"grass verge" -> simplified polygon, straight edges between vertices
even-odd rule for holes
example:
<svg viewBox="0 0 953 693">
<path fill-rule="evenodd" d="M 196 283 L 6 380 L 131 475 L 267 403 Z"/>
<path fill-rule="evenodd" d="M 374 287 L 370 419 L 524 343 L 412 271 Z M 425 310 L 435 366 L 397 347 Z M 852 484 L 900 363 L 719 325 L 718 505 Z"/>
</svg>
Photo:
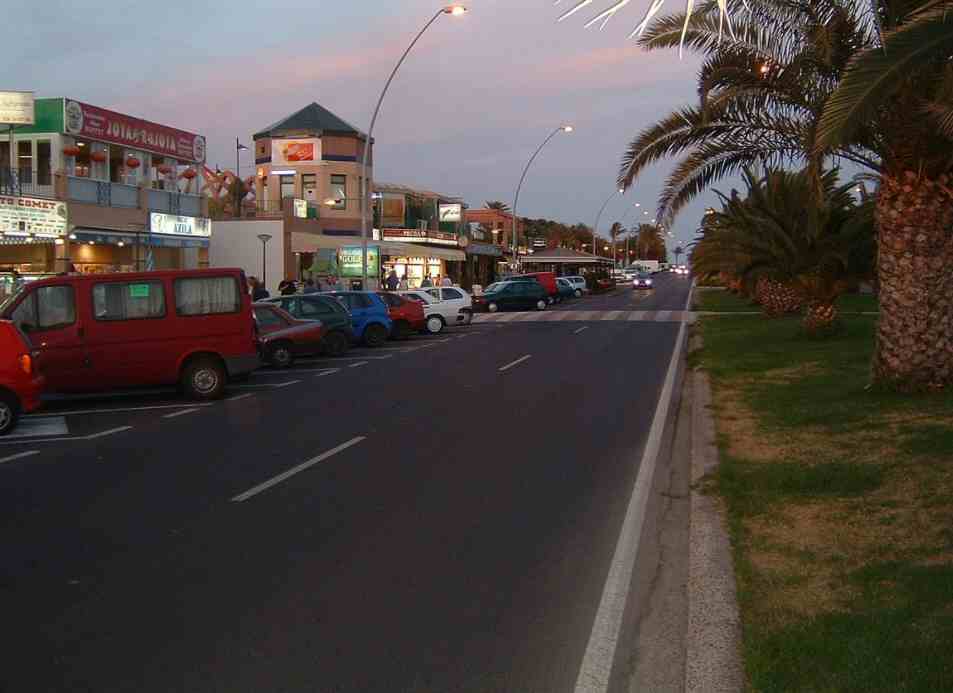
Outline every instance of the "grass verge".
<svg viewBox="0 0 953 693">
<path fill-rule="evenodd" d="M 725 498 L 735 556 L 748 686 L 753 691 L 953 691 L 953 392 L 912 397 L 866 390 L 875 317 L 845 316 L 843 332 L 825 341 L 802 336 L 798 317 L 769 321 L 757 316 L 721 316 L 702 319 L 704 348 L 693 358 L 710 373 L 722 464 L 710 485 Z"/>
<path fill-rule="evenodd" d="M 748 299 L 740 297 L 725 289 L 696 287 L 694 298 L 696 310 L 718 312 L 760 312 L 760 306 Z"/>
</svg>

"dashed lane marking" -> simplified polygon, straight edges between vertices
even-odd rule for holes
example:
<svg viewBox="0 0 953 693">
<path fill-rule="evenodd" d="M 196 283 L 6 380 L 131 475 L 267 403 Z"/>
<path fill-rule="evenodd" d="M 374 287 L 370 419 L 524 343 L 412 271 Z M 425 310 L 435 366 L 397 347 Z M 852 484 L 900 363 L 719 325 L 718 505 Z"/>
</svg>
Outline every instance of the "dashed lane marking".
<svg viewBox="0 0 953 693">
<path fill-rule="evenodd" d="M 225 399 L 226 402 L 232 402 L 248 398 L 254 396 L 254 393 L 247 393 L 238 395 Z"/>
<path fill-rule="evenodd" d="M 39 454 L 39 451 L 34 450 L 30 451 L 26 451 L 5 457 L 0 459 L 0 464 L 5 463 Z"/>
<path fill-rule="evenodd" d="M 23 417 L 25 419 L 37 418 L 38 419 L 61 416 L 81 415 L 111 413 L 116 413 L 155 410 L 189 407 L 191 406 L 198 407 L 207 407 L 214 406 L 216 403 L 208 402 L 210 403 L 187 404 L 150 405 L 137 407 L 132 407 L 101 409 L 70 410 L 46 413 L 33 414 Z"/>
<path fill-rule="evenodd" d="M 339 372 L 342 370 L 339 368 L 335 368 L 331 369 L 328 369 L 323 372 L 313 377 L 319 378 L 331 375 Z"/>
<path fill-rule="evenodd" d="M 182 410 L 165 415 L 161 418 L 168 419 L 174 418 L 199 411 L 199 408 L 190 408 Z"/>
<path fill-rule="evenodd" d="M 524 355 L 524 356 L 498 369 L 502 373 L 531 358 L 531 355 Z"/>
<path fill-rule="evenodd" d="M 352 364 L 351 364 L 347 367 L 352 368 L 356 368 L 362 366 L 367 365 L 368 361 L 363 361 Z"/>
<path fill-rule="evenodd" d="M 587 327 L 589 326 L 584 326 L 579 328 L 573 332 L 574 335 L 579 334 L 584 331 L 590 328 Z"/>
</svg>

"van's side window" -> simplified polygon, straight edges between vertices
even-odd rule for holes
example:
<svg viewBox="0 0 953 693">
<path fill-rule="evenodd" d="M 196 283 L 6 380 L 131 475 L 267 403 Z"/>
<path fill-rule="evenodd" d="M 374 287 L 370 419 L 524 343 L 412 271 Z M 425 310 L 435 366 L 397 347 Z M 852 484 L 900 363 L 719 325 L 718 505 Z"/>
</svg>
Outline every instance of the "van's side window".
<svg viewBox="0 0 953 693">
<path fill-rule="evenodd" d="M 240 312 L 241 300 L 238 283 L 234 277 L 228 275 L 222 277 L 201 277 L 176 279 L 174 283 L 176 304 L 176 310 L 179 315 L 188 316 L 234 313 Z"/>
<path fill-rule="evenodd" d="M 74 289 L 70 286 L 48 286 L 38 288 L 28 294 L 13 313 L 12 317 L 14 322 L 25 331 L 40 329 L 51 329 L 65 327 L 75 323 L 76 313 Z"/>
<path fill-rule="evenodd" d="M 122 282 L 95 284 L 93 288 L 93 310 L 95 319 L 101 321 L 117 321 L 161 318 L 166 315 L 164 288 L 162 283 L 157 281 L 141 281 L 139 282 Z"/>
</svg>

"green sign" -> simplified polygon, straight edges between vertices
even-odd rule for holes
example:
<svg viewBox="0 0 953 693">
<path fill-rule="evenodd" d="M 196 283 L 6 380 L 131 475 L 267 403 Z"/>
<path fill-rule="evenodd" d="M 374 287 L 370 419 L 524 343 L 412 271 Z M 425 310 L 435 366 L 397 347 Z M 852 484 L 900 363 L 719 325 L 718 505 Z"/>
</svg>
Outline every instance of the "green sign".
<svg viewBox="0 0 953 693">
<path fill-rule="evenodd" d="M 358 278 L 362 277 L 362 246 L 349 246 L 343 247 L 339 250 L 339 267 L 342 277 L 354 277 Z M 367 251 L 367 273 L 370 278 L 377 278 L 380 272 L 379 255 L 379 247 L 375 246 L 368 246 Z"/>
<path fill-rule="evenodd" d="M 150 288 L 149 284 L 129 284 L 129 294 L 131 298 L 148 298 L 150 294 Z"/>
</svg>

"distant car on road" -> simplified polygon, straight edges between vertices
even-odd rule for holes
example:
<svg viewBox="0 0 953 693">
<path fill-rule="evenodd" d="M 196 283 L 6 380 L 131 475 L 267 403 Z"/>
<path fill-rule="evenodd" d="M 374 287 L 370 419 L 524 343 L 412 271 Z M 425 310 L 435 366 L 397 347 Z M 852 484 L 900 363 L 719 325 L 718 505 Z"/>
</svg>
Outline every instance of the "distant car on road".
<svg viewBox="0 0 953 693">
<path fill-rule="evenodd" d="M 397 339 L 406 339 L 414 332 L 420 332 L 426 329 L 426 319 L 422 304 L 419 302 L 391 292 L 377 292 L 380 297 L 388 307 L 388 312 L 393 324 L 391 337 Z"/>
<path fill-rule="evenodd" d="M 632 281 L 634 289 L 653 289 L 653 281 L 649 272 L 641 272 L 634 277 Z"/>
<path fill-rule="evenodd" d="M 355 338 L 351 317 L 345 305 L 332 296 L 317 294 L 301 294 L 303 295 L 283 296 L 266 299 L 265 302 L 277 305 L 297 319 L 304 320 L 320 320 L 326 329 L 326 333 L 322 341 L 322 352 L 330 356 L 340 356 L 347 352 Z"/>
<path fill-rule="evenodd" d="M 36 372 L 31 346 L 26 337 L 12 321 L 2 320 L 0 324 L 0 435 L 5 435 L 14 429 L 22 413 L 32 412 L 40 406 L 40 397 L 43 387 L 43 377 Z"/>
<path fill-rule="evenodd" d="M 340 291 L 323 294 L 333 296 L 341 301 L 351 314 L 352 322 L 356 339 L 371 347 L 379 347 L 385 343 L 393 328 L 393 323 L 388 314 L 388 307 L 376 293 L 365 291 Z"/>
<path fill-rule="evenodd" d="M 549 303 L 548 294 L 544 287 L 537 282 L 521 281 L 505 281 L 492 286 L 493 291 L 488 291 L 478 297 L 474 297 L 474 307 L 479 311 L 485 311 L 493 313 L 503 310 L 545 310 Z"/>
<path fill-rule="evenodd" d="M 297 356 L 318 354 L 322 349 L 322 341 L 327 331 L 321 320 L 298 320 L 272 302 L 253 303 L 253 313 L 259 332 L 258 340 L 260 352 L 263 360 L 278 368 L 286 368 L 292 365 Z"/>
</svg>

